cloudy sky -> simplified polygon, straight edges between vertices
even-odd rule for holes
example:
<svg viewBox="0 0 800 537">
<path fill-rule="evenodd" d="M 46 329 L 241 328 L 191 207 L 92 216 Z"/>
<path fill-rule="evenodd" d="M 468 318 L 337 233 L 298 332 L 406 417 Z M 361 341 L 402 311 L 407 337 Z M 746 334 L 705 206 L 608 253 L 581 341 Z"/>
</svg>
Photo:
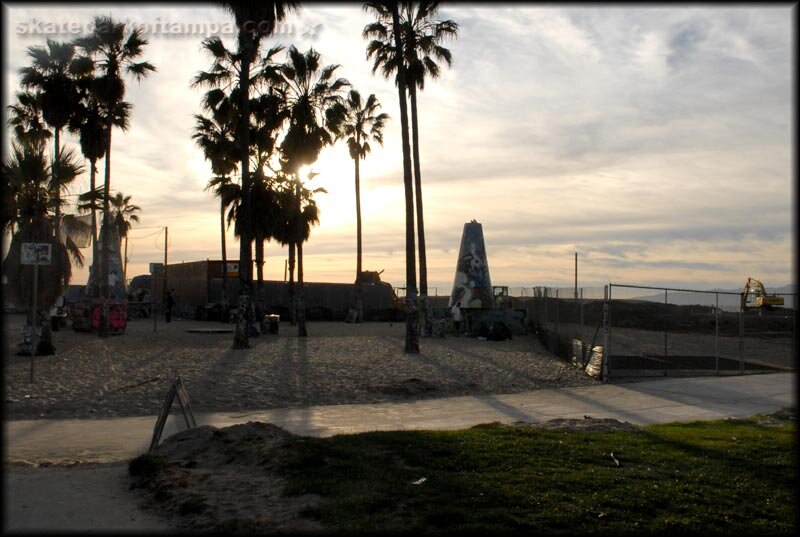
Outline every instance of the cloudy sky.
<svg viewBox="0 0 800 537">
<path fill-rule="evenodd" d="M 444 4 L 438 16 L 460 24 L 459 39 L 447 43 L 454 63 L 419 96 L 422 175 L 430 293 L 450 293 L 463 224 L 474 219 L 483 225 L 492 283 L 512 286 L 573 285 L 574 253 L 579 255 L 579 285 L 594 286 L 609 282 L 705 289 L 741 287 L 749 275 L 772 287 L 793 282 L 794 235 L 792 121 L 794 6 L 711 7 L 634 5 L 622 7 Z M 113 134 L 112 189 L 129 194 L 142 209 L 140 225 L 131 232 L 129 276 L 147 273 L 149 263 L 163 260 L 163 226 L 169 226 L 169 262 L 220 259 L 218 201 L 203 190 L 211 170 L 192 140 L 193 114 L 198 113 L 201 91 L 190 88 L 191 77 L 211 64 L 200 48 L 201 39 L 217 31 L 233 47 L 232 17 L 210 3 L 191 8 L 166 4 L 11 5 L 5 4 L 4 105 L 13 102 L 27 47 L 44 44 L 46 38 L 70 40 L 85 30 L 94 15 L 104 14 L 143 28 L 150 42 L 144 55 L 159 71 L 140 83 L 130 82 L 127 97 L 134 106 L 130 130 Z M 405 286 L 404 206 L 399 113 L 396 88 L 371 72 L 361 31 L 371 18 L 357 5 L 308 4 L 266 43 L 315 49 L 363 94 L 374 93 L 390 116 L 383 147 L 376 147 L 361 167 L 365 270 L 386 270 L 381 277 L 396 286 Z M 322 220 L 304 249 L 306 281 L 352 282 L 355 270 L 355 212 L 353 163 L 342 144 L 326 149 L 313 169 L 321 174 L 311 183 L 329 190 L 318 197 Z M 286 250 L 276 245 L 267 246 L 267 279 L 282 279 Z M 238 256 L 238 245 L 229 232 L 228 256 Z M 75 283 L 84 282 L 89 270 L 76 270 Z M 87 176 L 73 190 L 87 190 Z"/>
</svg>

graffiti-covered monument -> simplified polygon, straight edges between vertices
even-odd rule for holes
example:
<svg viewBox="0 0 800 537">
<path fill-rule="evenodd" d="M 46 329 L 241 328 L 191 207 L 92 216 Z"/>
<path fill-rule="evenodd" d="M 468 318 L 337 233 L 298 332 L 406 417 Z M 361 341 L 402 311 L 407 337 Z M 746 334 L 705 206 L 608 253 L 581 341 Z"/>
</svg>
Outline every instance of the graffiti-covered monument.
<svg viewBox="0 0 800 537">
<path fill-rule="evenodd" d="M 474 220 L 464 225 L 452 291 L 450 297 L 449 306 L 451 307 L 460 301 L 462 309 L 494 309 L 494 300 L 483 234 L 482 225 Z"/>
</svg>

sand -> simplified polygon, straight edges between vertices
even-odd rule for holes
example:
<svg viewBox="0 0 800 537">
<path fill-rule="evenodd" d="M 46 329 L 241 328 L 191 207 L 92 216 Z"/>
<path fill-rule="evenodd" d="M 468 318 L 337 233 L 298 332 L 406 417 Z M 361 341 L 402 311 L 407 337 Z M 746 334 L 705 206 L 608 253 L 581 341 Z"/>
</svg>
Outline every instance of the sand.
<svg viewBox="0 0 800 537">
<path fill-rule="evenodd" d="M 5 405 L 6 419 L 69 418 L 96 418 L 158 415 L 170 383 L 180 374 L 187 389 L 195 412 L 222 412 L 354 403 L 373 403 L 453 396 L 513 393 L 536 389 L 588 385 L 598 382 L 545 350 L 532 334 L 500 342 L 482 341 L 469 337 L 421 338 L 419 355 L 403 353 L 404 324 L 379 323 L 309 322 L 307 338 L 297 338 L 296 328 L 281 322 L 279 335 L 265 335 L 251 339 L 251 349 L 232 350 L 232 333 L 192 333 L 188 330 L 227 328 L 223 323 L 177 320 L 168 324 L 159 319 L 155 332 L 152 320 L 131 321 L 123 334 L 100 339 L 95 333 L 79 333 L 67 328 L 53 333 L 56 355 L 35 357 L 33 383 L 29 382 L 31 357 L 15 355 L 23 315 L 6 316 Z"/>
</svg>

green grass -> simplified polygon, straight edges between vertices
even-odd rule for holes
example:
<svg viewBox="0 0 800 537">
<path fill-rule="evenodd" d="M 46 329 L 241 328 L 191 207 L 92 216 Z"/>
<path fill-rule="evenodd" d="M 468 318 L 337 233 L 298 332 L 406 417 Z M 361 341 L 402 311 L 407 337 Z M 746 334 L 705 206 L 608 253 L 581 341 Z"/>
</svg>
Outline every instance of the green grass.
<svg viewBox="0 0 800 537">
<path fill-rule="evenodd" d="M 335 531 L 417 533 L 486 533 L 529 532 L 546 533 L 795 534 L 794 482 L 796 475 L 795 421 L 784 416 L 771 425 L 752 419 L 647 426 L 640 432 L 561 432 L 493 424 L 460 431 L 421 431 L 377 432 L 320 439 L 300 437 L 268 454 L 287 482 L 286 495 L 311 493 L 322 496 L 322 502 L 302 514 Z M 419 485 L 411 484 L 424 477 L 426 481 Z"/>
</svg>

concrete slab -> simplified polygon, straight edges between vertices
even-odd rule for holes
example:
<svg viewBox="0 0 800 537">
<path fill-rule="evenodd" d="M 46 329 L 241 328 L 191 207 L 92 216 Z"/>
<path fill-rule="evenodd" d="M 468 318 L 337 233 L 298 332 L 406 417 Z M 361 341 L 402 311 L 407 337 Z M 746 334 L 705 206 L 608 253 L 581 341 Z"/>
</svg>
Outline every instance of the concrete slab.
<svg viewBox="0 0 800 537">
<path fill-rule="evenodd" d="M 221 427 L 249 421 L 270 422 L 302 435 L 322 436 L 378 430 L 419 429 L 458 429 L 495 421 L 506 423 L 518 421 L 541 422 L 549 419 L 582 417 L 611 418 L 638 424 L 748 416 L 796 404 L 795 373 L 772 373 L 732 377 L 675 378 L 643 382 L 542 390 L 511 394 L 460 397 L 367 405 L 339 405 L 246 412 L 197 414 L 197 424 Z M 86 420 L 26 420 L 5 422 L 8 461 L 53 462 L 112 462 L 125 461 L 145 451 L 152 437 L 156 416 Z M 162 439 L 181 430 L 184 424 L 173 415 L 167 420 Z"/>
<path fill-rule="evenodd" d="M 4 531 L 20 531 L 27 532 L 48 531 L 69 532 L 74 531 L 89 532 L 168 532 L 173 524 L 157 516 L 139 509 L 128 488 L 127 466 L 123 464 L 107 465 L 82 465 L 70 467 L 31 468 L 7 465 L 4 471 L 4 480 L 7 493 L 3 521 Z"/>
</svg>

